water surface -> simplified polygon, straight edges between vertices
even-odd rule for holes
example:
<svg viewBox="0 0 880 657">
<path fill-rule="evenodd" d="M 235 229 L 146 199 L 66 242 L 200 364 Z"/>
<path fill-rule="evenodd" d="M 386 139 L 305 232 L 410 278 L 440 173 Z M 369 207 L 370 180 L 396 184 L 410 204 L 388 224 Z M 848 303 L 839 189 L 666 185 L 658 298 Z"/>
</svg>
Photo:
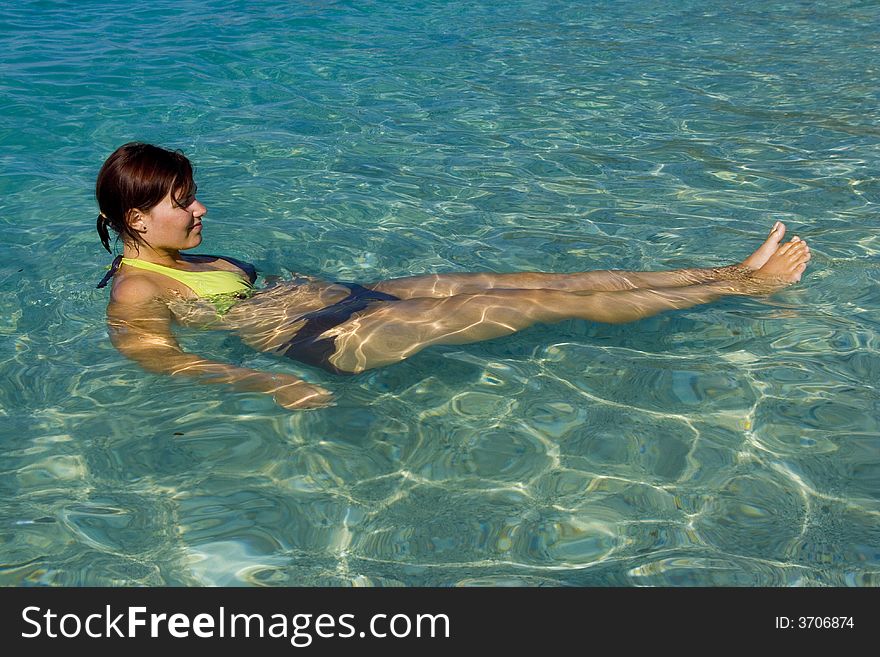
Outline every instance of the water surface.
<svg viewBox="0 0 880 657">
<path fill-rule="evenodd" d="M 0 7 L 0 332 L 1 494 L 0 584 L 9 585 L 877 585 L 880 562 L 877 380 L 880 376 L 877 210 L 879 198 L 877 2 L 595 2 L 516 0 L 508 2 L 240 2 L 229 0 L 159 0 L 137 7 L 97 0 L 86 2 L 16 2 Z M 133 138 L 182 149 L 196 164 L 201 199 L 209 208 L 202 251 L 249 259 L 265 274 L 307 273 L 332 279 L 365 281 L 430 272 L 673 268 L 726 264 L 745 257 L 778 219 L 810 243 L 814 257 L 803 283 L 771 298 L 731 299 L 616 327 L 572 321 L 477 345 L 431 348 L 399 365 L 344 379 L 250 350 L 224 333 L 180 332 L 184 348 L 222 362 L 301 375 L 334 391 L 336 407 L 292 415 L 265 398 L 145 373 L 111 348 L 103 321 L 107 292 L 93 288 L 110 259 L 95 235 L 94 178 L 105 156 Z"/>
</svg>

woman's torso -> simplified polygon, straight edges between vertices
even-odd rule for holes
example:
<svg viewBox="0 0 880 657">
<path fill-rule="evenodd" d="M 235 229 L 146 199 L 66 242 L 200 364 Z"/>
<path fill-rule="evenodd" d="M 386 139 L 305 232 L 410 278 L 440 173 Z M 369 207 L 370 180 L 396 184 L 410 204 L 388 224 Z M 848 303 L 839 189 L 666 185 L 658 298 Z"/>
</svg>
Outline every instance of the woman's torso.
<svg viewBox="0 0 880 657">
<path fill-rule="evenodd" d="M 294 280 L 277 282 L 266 288 L 255 290 L 251 287 L 256 278 L 256 272 L 250 264 L 223 257 L 186 254 L 181 268 L 170 268 L 124 259 L 114 279 L 114 286 L 131 276 L 145 276 L 163 291 L 160 300 L 166 304 L 177 322 L 188 327 L 221 329 L 237 331 L 246 343 L 260 350 L 271 350 L 293 338 L 304 322 L 298 320 L 301 316 L 332 305 L 348 296 L 349 290 L 343 285 L 307 276 L 297 275 Z M 246 297 L 225 302 L 221 297 L 234 297 L 236 293 L 235 279 L 241 282 L 240 291 L 248 290 Z M 217 290 L 225 290 L 217 295 L 209 294 Z"/>
</svg>

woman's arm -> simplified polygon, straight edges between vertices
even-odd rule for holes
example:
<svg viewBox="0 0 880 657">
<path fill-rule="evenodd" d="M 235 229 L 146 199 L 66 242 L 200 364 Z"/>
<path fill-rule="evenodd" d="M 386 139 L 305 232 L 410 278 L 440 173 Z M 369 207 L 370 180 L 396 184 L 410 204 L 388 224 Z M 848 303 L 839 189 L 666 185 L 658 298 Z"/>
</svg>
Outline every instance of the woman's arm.
<svg viewBox="0 0 880 657">
<path fill-rule="evenodd" d="M 332 399 L 330 391 L 287 374 L 275 374 L 238 367 L 210 360 L 183 351 L 171 332 L 171 314 L 166 305 L 159 300 L 161 290 L 145 277 L 132 277 L 116 283 L 107 311 L 109 332 L 112 343 L 122 354 L 138 363 L 146 370 L 156 373 L 191 376 L 203 383 L 227 383 L 239 390 L 271 394 L 278 404 L 289 409 L 311 408 L 329 405 Z"/>
</svg>

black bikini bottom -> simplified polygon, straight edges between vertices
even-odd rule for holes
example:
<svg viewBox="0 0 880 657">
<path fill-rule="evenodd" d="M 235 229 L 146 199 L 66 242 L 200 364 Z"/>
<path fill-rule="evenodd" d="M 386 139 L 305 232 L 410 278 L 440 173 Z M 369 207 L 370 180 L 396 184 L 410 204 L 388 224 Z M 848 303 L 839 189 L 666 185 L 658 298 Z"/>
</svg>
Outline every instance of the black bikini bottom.
<svg viewBox="0 0 880 657">
<path fill-rule="evenodd" d="M 353 374 L 337 368 L 328 361 L 335 352 L 335 337 L 318 338 L 322 333 L 345 322 L 355 313 L 365 309 L 374 301 L 396 301 L 401 299 L 393 295 L 368 289 L 359 284 L 336 282 L 350 289 L 349 295 L 340 301 L 324 308 L 303 315 L 298 319 L 306 319 L 305 323 L 293 338 L 279 348 L 279 353 L 295 360 L 324 369 L 334 374 Z"/>
</svg>

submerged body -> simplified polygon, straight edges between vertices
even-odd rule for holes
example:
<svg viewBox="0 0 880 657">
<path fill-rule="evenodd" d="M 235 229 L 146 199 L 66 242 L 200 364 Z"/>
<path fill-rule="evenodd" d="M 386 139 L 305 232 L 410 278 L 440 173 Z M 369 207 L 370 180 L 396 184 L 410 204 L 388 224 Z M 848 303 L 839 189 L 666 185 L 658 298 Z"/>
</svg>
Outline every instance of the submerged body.
<svg viewBox="0 0 880 657">
<path fill-rule="evenodd" d="M 442 274 L 389 280 L 365 285 L 327 281 L 303 276 L 260 290 L 254 289 L 255 271 L 243 262 L 215 256 L 180 255 L 186 270 L 125 258 L 115 278 L 115 286 L 148 285 L 153 290 L 152 309 L 165 306 L 167 316 L 154 318 L 154 327 L 171 319 L 185 326 L 233 331 L 254 349 L 282 355 L 336 374 L 351 374 L 400 361 L 432 344 L 462 344 L 509 334 L 538 322 L 553 322 L 575 317 L 609 323 L 633 321 L 668 309 L 688 307 L 727 295 L 768 293 L 783 286 L 809 258 L 809 248 L 798 239 L 778 248 L 785 227 L 779 225 L 764 244 L 774 248 L 768 255 L 727 267 L 659 272 L 596 271 L 573 274 Z M 116 318 L 117 341 L 131 326 L 112 299 L 110 316 Z"/>
<path fill-rule="evenodd" d="M 606 270 L 561 274 L 533 272 L 503 274 L 461 273 L 416 276 L 361 284 L 325 281 L 305 276 L 256 291 L 254 267 L 232 258 L 184 253 L 201 245 L 205 207 L 197 201 L 189 162 L 180 154 L 144 144 L 129 144 L 117 150 L 101 169 L 96 192 L 102 209 L 97 228 L 109 252 L 108 225 L 122 237 L 125 249 L 106 278 L 114 278 L 107 318 L 115 347 L 150 371 L 198 377 L 203 382 L 231 383 L 240 389 L 269 393 L 286 409 L 326 405 L 332 398 L 329 391 L 288 374 L 260 372 L 213 361 L 183 351 L 173 336 L 172 323 L 234 331 L 250 347 L 292 358 L 336 374 L 352 374 L 401 361 L 432 345 L 468 343 L 505 336 L 533 325 L 573 319 L 612 323 L 632 322 L 670 309 L 691 307 L 729 295 L 768 294 L 800 280 L 810 256 L 809 247 L 797 237 L 782 245 L 785 226 L 778 221 L 763 244 L 743 262 L 718 268 L 649 272 Z M 123 191 L 143 188 L 140 198 L 123 198 Z M 152 176 L 143 173 L 153 165 Z M 137 180 L 120 182 L 126 176 Z"/>
<path fill-rule="evenodd" d="M 343 324 L 378 301 L 400 301 L 398 297 L 353 283 L 326 283 L 300 276 L 296 282 L 277 283 L 274 290 L 255 290 L 256 269 L 246 263 L 217 256 L 187 256 L 195 262 L 212 265 L 234 265 L 234 271 L 226 268 L 192 271 L 178 269 L 136 259 L 122 258 L 119 264 L 128 268 L 148 271 L 183 285 L 199 300 L 208 304 L 189 304 L 182 302 L 189 297 L 185 290 L 170 288 L 176 302 L 169 302 L 169 309 L 179 323 L 202 328 L 222 328 L 238 332 L 249 344 L 265 351 L 273 351 L 298 361 L 322 368 L 336 374 L 351 374 L 334 366 L 330 360 L 336 350 L 334 337 L 324 335 L 327 331 Z M 319 302 L 324 303 L 342 294 L 345 288 L 349 293 L 337 301 L 329 301 L 327 305 L 311 310 Z M 290 324 L 289 332 L 279 328 L 278 321 Z M 121 279 L 130 274 L 127 268 L 122 274 L 116 273 Z"/>
</svg>

